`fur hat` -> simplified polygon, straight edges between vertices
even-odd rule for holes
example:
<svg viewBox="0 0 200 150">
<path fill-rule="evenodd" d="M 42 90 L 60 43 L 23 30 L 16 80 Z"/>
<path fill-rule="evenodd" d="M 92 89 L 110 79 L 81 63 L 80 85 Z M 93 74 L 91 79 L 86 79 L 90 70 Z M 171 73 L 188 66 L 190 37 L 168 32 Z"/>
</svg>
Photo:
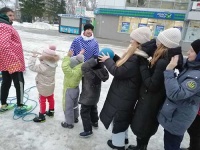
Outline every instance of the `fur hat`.
<svg viewBox="0 0 200 150">
<path fill-rule="evenodd" d="M 149 41 L 150 41 L 152 34 L 152 33 L 149 27 L 140 27 L 136 29 L 131 32 L 130 37 L 134 40 L 141 44 L 143 44 Z"/>
<path fill-rule="evenodd" d="M 170 28 L 165 30 L 161 32 L 160 32 L 157 38 L 158 41 L 162 43 L 162 44 L 168 48 L 174 48 L 178 47 L 181 40 L 181 33 L 179 29 L 175 28 Z"/>
<path fill-rule="evenodd" d="M 56 51 L 56 46 L 52 45 L 51 46 L 50 44 L 49 49 L 47 49 L 43 50 L 42 55 L 43 56 L 52 56 L 56 55 L 55 49 Z"/>
<path fill-rule="evenodd" d="M 87 29 L 91 29 L 93 32 L 94 26 L 91 24 L 85 24 L 84 29 L 85 32 Z"/>
<path fill-rule="evenodd" d="M 79 64 L 84 62 L 84 55 L 83 54 L 79 54 L 76 56 L 74 56 L 70 58 L 70 67 L 73 68 Z"/>
<path fill-rule="evenodd" d="M 112 60 L 114 57 L 114 53 L 112 49 L 108 48 L 103 48 L 99 53 L 99 55 L 103 55 L 103 52 L 106 56 L 107 54 L 107 52 Z"/>
</svg>

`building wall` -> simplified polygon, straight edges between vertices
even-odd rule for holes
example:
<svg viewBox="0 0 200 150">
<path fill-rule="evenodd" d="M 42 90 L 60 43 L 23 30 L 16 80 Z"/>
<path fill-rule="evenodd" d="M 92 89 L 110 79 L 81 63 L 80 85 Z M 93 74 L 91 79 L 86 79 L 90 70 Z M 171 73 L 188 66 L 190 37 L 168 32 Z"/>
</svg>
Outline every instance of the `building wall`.
<svg viewBox="0 0 200 150">
<path fill-rule="evenodd" d="M 98 6 L 96 7 L 103 8 L 125 8 L 126 2 L 126 0 L 98 0 Z"/>
<path fill-rule="evenodd" d="M 97 37 L 109 39 L 121 41 L 129 41 L 130 39 L 130 38 L 129 34 L 119 33 L 117 31 L 118 27 L 119 17 L 117 16 L 101 15 L 97 15 L 96 18 L 96 23 L 95 36 Z"/>
</svg>

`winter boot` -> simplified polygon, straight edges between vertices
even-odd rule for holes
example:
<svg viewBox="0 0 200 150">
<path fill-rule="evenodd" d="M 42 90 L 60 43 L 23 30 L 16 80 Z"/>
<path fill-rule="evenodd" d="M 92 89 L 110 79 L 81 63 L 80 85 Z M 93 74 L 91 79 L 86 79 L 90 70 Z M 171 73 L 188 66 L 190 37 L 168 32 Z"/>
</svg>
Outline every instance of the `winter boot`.
<svg viewBox="0 0 200 150">
<path fill-rule="evenodd" d="M 46 120 L 44 114 L 39 113 L 39 116 L 34 118 L 33 121 L 39 123 L 45 122 Z"/>
<path fill-rule="evenodd" d="M 147 150 L 147 146 L 150 138 L 138 138 L 137 136 L 137 146 L 133 145 L 131 145 L 126 149 L 129 150 Z"/>
<path fill-rule="evenodd" d="M 50 117 L 54 117 L 54 109 L 48 111 L 46 111 L 46 115 Z"/>
<path fill-rule="evenodd" d="M 65 123 L 67 122 L 62 122 L 61 125 L 63 128 L 67 128 L 71 129 L 75 126 L 74 125 L 70 124 Z"/>
<path fill-rule="evenodd" d="M 129 143 L 129 139 L 125 139 L 125 141 L 124 141 L 126 145 Z M 112 140 L 111 141 L 112 143 Z M 131 146 L 131 145 L 130 144 L 130 146 Z"/>
<path fill-rule="evenodd" d="M 93 132 L 91 131 L 86 132 L 88 131 L 83 131 L 85 132 L 81 132 L 79 135 L 80 137 L 87 138 L 93 135 Z"/>
<path fill-rule="evenodd" d="M 125 146 L 120 147 L 116 146 L 115 147 L 112 143 L 112 140 L 108 140 L 107 143 L 110 148 L 120 150 L 125 150 Z"/>
<path fill-rule="evenodd" d="M 78 117 L 77 119 L 76 117 L 74 120 L 74 123 L 78 123 L 79 121 Z"/>
<path fill-rule="evenodd" d="M 139 146 L 130 145 L 126 150 L 147 150 L 147 146 L 145 145 L 139 147 Z"/>
<path fill-rule="evenodd" d="M 94 122 L 93 124 L 92 122 L 92 126 L 95 128 L 98 128 L 98 122 Z"/>
</svg>

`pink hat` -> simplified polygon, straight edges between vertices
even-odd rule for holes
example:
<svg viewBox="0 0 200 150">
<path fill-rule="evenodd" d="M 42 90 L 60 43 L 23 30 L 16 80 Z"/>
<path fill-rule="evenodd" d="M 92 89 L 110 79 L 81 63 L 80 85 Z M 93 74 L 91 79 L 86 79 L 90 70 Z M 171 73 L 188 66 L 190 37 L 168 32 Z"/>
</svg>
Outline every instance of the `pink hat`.
<svg viewBox="0 0 200 150">
<path fill-rule="evenodd" d="M 52 45 L 51 46 L 50 44 L 49 49 L 47 49 L 43 50 L 42 55 L 43 56 L 47 56 L 56 55 L 55 49 L 56 51 L 56 46 Z"/>
</svg>

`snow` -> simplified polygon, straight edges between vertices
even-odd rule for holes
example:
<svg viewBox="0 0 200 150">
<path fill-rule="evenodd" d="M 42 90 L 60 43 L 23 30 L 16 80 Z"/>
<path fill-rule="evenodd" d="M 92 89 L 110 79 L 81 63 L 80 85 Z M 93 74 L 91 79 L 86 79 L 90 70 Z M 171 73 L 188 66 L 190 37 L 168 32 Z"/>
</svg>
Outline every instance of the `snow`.
<svg viewBox="0 0 200 150">
<path fill-rule="evenodd" d="M 21 23 L 14 21 L 13 24 L 13 26 L 20 26 L 30 28 L 42 29 L 47 30 L 58 30 L 58 25 L 51 25 L 47 23 L 41 22 L 37 22 L 31 23 L 25 22 Z"/>
<path fill-rule="evenodd" d="M 21 119 L 15 120 L 13 118 L 13 111 L 9 111 L 4 113 L 5 114 L 0 114 L 0 150 L 111 150 L 107 145 L 107 141 L 111 136 L 111 129 L 106 130 L 100 120 L 99 123 L 99 128 L 93 130 L 94 133 L 92 137 L 85 139 L 79 137 L 79 133 L 83 131 L 82 123 L 80 116 L 78 122 L 73 129 L 67 129 L 60 126 L 61 122 L 64 121 L 64 114 L 62 108 L 62 96 L 63 74 L 61 68 L 61 61 L 59 61 L 59 65 L 57 68 L 56 76 L 55 99 L 55 114 L 54 118 L 46 117 L 46 122 L 42 123 L 26 122 Z M 56 45 L 58 50 L 57 53 L 62 57 L 64 56 L 69 48 L 71 43 L 73 39 L 68 37 L 72 35 L 63 34 L 60 36 L 53 36 L 45 34 L 38 34 L 24 31 L 24 29 L 35 27 L 41 29 L 46 29 L 43 25 L 43 23 L 37 23 L 37 25 L 24 23 L 22 24 L 14 22 L 14 26 L 23 27 L 17 30 L 21 38 L 24 50 L 25 59 L 27 65 L 27 60 L 31 55 L 31 51 L 36 51 L 41 52 L 51 44 Z M 163 150 L 163 128 L 159 127 L 158 131 L 151 139 L 148 146 L 148 150 Z M 102 88 L 100 100 L 98 104 L 98 109 L 100 113 L 102 108 L 110 85 L 113 78 L 110 76 L 109 80 L 102 84 Z M 25 89 L 35 86 L 35 81 L 34 79 L 36 74 L 28 69 L 27 69 L 24 75 L 25 81 Z M 125 49 L 125 47 L 108 44 L 100 43 L 100 49 L 104 47 L 109 47 L 114 50 L 117 54 L 121 55 L 123 53 L 122 49 Z M 29 98 L 34 100 L 38 102 L 38 93 L 36 88 L 32 88 L 29 93 Z M 129 128 L 129 144 L 136 144 L 135 137 Z M 188 145 L 189 138 L 186 132 L 186 135 L 182 143 L 182 146 L 187 147 Z M 10 90 L 9 98 L 15 96 L 15 90 L 13 85 Z M 36 108 L 32 112 L 38 114 L 39 110 L 39 103 Z M 35 102 L 29 100 L 26 104 L 29 104 L 35 106 Z M 34 118 L 34 115 L 30 115 L 24 119 L 30 119 Z"/>
</svg>

